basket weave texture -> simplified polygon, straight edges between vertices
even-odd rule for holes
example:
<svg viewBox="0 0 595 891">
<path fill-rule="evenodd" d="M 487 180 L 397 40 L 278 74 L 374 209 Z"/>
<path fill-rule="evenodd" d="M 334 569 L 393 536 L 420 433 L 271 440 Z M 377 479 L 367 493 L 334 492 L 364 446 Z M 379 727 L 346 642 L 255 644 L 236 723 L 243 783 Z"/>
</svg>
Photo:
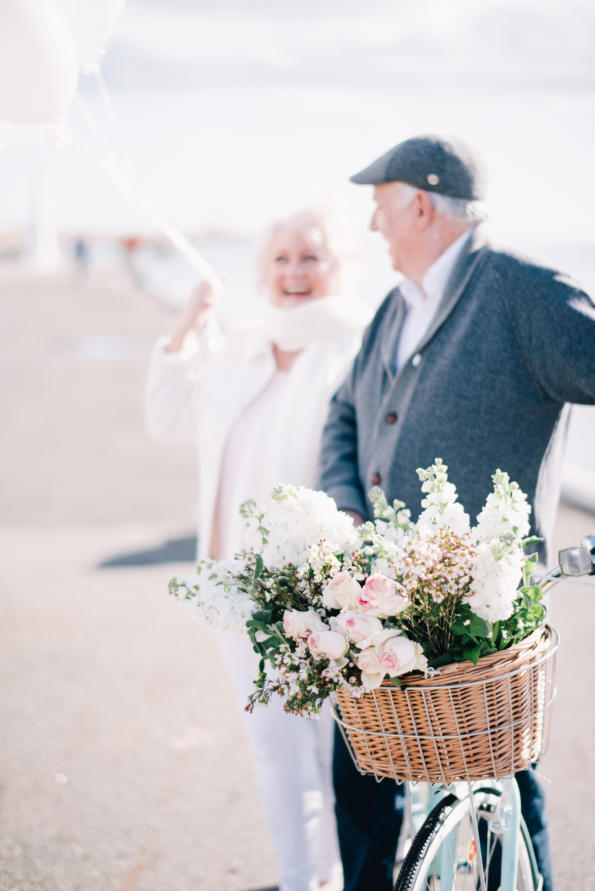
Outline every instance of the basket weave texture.
<svg viewBox="0 0 595 891">
<path fill-rule="evenodd" d="M 554 673 L 558 634 L 546 625 L 514 647 L 480 659 L 476 666 L 469 662 L 454 663 L 440 668 L 437 674 L 427 677 L 418 672 L 402 675 L 400 688 L 387 683 L 360 698 L 353 697 L 348 691 L 341 690 L 336 693 L 335 713 L 347 744 L 360 771 L 394 779 L 443 783 L 505 777 L 530 766 L 545 751 L 549 729 L 550 707 L 555 694 Z"/>
</svg>

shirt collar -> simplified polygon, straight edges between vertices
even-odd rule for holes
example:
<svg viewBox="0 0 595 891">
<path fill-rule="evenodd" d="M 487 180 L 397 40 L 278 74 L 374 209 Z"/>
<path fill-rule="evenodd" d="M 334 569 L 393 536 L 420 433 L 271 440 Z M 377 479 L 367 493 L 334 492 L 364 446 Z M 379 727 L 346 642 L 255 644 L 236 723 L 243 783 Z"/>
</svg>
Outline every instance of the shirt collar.
<svg viewBox="0 0 595 891">
<path fill-rule="evenodd" d="M 451 273 L 466 242 L 470 237 L 475 227 L 469 227 L 436 259 L 426 272 L 422 281 L 423 290 L 413 281 L 406 279 L 402 281 L 399 287 L 401 293 L 410 308 L 415 308 L 439 301 L 443 293 Z"/>
</svg>

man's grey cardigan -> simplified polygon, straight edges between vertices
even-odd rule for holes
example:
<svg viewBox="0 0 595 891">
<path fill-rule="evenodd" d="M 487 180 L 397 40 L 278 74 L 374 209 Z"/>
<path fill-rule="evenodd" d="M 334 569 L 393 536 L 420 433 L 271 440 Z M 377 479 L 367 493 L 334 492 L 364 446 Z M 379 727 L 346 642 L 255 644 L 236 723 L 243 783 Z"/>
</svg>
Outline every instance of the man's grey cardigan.
<svg viewBox="0 0 595 891">
<path fill-rule="evenodd" d="M 378 482 L 389 499 L 404 500 L 415 518 L 420 509 L 421 489 L 415 468 L 426 467 L 440 456 L 448 466 L 449 478 L 457 487 L 460 500 L 473 521 L 491 488 L 491 476 L 497 467 L 509 473 L 527 495 L 533 507 L 533 531 L 546 539 L 539 552 L 545 561 L 559 495 L 562 457 L 568 415 L 564 403 L 595 403 L 595 307 L 589 297 L 564 275 L 488 245 L 482 225 L 468 239 L 451 275 L 435 317 L 414 353 L 395 376 L 394 363 L 406 306 L 397 288 L 388 294 L 368 328 L 350 373 L 332 400 L 321 446 L 320 486 L 336 500 L 338 507 L 371 515 L 366 493 Z"/>
</svg>

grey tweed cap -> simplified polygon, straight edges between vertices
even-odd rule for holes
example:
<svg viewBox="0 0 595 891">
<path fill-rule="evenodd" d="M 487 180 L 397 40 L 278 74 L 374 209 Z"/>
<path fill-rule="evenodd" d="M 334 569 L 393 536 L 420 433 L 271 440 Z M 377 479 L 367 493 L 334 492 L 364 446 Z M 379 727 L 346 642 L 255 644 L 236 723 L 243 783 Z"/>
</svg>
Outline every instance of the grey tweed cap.
<svg viewBox="0 0 595 891">
<path fill-rule="evenodd" d="M 470 200 L 485 200 L 487 177 L 483 160 L 473 149 L 460 139 L 435 135 L 422 135 L 399 143 L 364 169 L 350 178 L 353 183 L 378 185 L 391 182 L 401 182 L 409 184 L 417 188 L 455 198 Z"/>
</svg>

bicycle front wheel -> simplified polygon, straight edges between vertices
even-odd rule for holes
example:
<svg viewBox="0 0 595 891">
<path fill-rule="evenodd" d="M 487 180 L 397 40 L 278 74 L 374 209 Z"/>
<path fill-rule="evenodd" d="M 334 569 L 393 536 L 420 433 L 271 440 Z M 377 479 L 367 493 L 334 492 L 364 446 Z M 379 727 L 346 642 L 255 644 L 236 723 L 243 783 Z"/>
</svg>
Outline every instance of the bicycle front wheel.
<svg viewBox="0 0 595 891">
<path fill-rule="evenodd" d="M 431 812 L 415 837 L 399 872 L 394 891 L 491 891 L 538 891 L 540 883 L 532 847 L 526 827 L 522 820 L 518 851 L 516 889 L 501 889 L 501 847 L 498 829 L 493 818 L 501 795 L 498 789 L 478 789 L 470 796 L 460 799 L 451 794 L 442 799 Z M 478 826 L 478 838 L 473 824 Z"/>
</svg>

